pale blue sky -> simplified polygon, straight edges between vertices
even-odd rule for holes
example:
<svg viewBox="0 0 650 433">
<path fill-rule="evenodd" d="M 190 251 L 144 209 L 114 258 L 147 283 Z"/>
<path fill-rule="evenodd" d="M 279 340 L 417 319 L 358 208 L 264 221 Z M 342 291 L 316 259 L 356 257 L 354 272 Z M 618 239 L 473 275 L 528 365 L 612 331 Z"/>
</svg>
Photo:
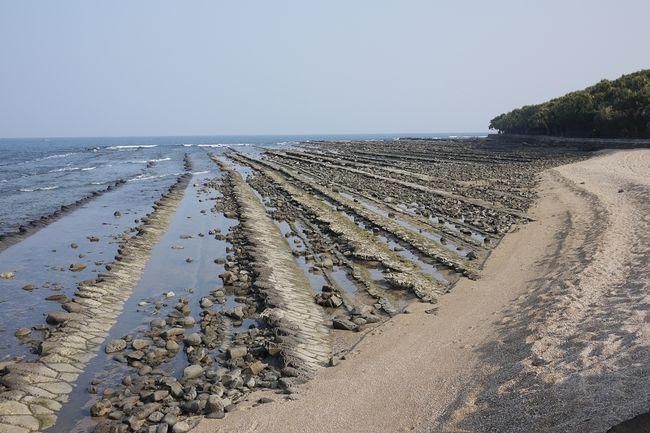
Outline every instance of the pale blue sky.
<svg viewBox="0 0 650 433">
<path fill-rule="evenodd" d="M 188 1 L 140 0 L 134 1 L 0 0 L 0 137 L 25 136 L 79 136 L 301 133 L 351 133 L 485 131 L 492 116 L 524 104 L 538 102 L 605 79 L 650 66 L 650 0 L 535 0 L 445 1 L 404 0 Z"/>
</svg>

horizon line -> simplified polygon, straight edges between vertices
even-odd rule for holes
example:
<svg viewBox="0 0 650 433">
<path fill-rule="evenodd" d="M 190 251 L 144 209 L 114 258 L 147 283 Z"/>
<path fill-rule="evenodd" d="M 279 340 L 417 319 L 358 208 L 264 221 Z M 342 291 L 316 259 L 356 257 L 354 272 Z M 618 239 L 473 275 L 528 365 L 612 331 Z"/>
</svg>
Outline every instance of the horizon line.
<svg viewBox="0 0 650 433">
<path fill-rule="evenodd" d="M 267 134 L 263 133 L 246 133 L 238 134 L 234 133 L 222 134 L 197 134 L 157 135 L 99 135 L 93 136 L 89 135 L 71 136 L 6 136 L 0 137 L 0 140 L 17 139 L 72 139 L 95 138 L 152 138 L 175 137 L 240 137 L 244 136 L 251 137 L 274 136 L 343 136 L 366 135 L 402 135 L 406 136 L 410 135 L 428 135 L 441 134 L 445 135 L 456 134 L 489 134 L 492 132 L 486 131 L 439 131 L 435 132 L 367 132 L 345 133 L 271 133 Z"/>
</svg>

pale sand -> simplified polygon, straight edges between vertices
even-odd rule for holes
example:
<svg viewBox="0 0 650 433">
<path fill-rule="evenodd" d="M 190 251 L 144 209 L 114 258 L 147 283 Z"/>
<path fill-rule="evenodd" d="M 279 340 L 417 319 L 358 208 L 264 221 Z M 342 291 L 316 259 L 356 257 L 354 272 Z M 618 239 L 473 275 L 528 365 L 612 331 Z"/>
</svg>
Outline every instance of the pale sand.
<svg viewBox="0 0 650 433">
<path fill-rule="evenodd" d="M 298 401 L 284 401 L 280 395 L 258 393 L 251 396 L 251 402 L 262 395 L 270 395 L 277 401 L 232 413 L 222 420 L 202 420 L 195 432 L 407 432 L 465 431 L 474 432 L 579 432 L 604 431 L 613 424 L 648 409 L 650 350 L 648 330 L 650 235 L 650 150 L 613 152 L 544 173 L 540 188 L 540 199 L 530 213 L 535 221 L 506 236 L 490 257 L 479 281 L 461 280 L 450 294 L 441 298 L 436 316 L 423 313 L 431 304 L 414 305 L 413 314 L 399 315 L 363 340 L 338 367 L 323 369 L 314 380 L 301 387 Z"/>
</svg>

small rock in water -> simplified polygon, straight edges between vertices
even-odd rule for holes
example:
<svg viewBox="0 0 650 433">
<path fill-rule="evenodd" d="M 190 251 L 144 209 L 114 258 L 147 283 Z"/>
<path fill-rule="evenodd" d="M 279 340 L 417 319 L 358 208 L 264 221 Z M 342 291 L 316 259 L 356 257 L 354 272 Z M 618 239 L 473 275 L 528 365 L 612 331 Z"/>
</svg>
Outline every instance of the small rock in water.
<svg viewBox="0 0 650 433">
<path fill-rule="evenodd" d="M 186 345 L 191 346 L 199 346 L 201 343 L 201 338 L 200 334 L 196 333 L 192 333 L 192 334 L 186 336 L 183 341 L 184 341 Z"/>
<path fill-rule="evenodd" d="M 31 284 L 28 284 L 24 286 L 23 285 L 22 290 L 26 291 L 31 292 L 37 288 L 35 286 Z"/>
<path fill-rule="evenodd" d="M 74 243 L 71 243 L 70 246 L 73 250 L 74 249 L 78 248 L 78 244 Z"/>
<path fill-rule="evenodd" d="M 190 257 L 187 257 L 185 261 L 188 263 L 190 263 L 194 260 Z"/>
<path fill-rule="evenodd" d="M 166 298 L 171 298 L 175 296 L 175 293 L 172 291 L 168 291 L 170 292 L 166 292 L 165 295 Z"/>
<path fill-rule="evenodd" d="M 22 327 L 24 328 L 20 328 L 15 332 L 15 336 L 18 338 L 22 338 L 28 336 L 31 332 L 32 331 L 28 328 Z"/>
<path fill-rule="evenodd" d="M 212 306 L 213 304 L 213 303 L 209 298 L 205 297 L 203 299 L 202 297 L 200 304 L 202 308 L 208 308 Z"/>
<path fill-rule="evenodd" d="M 67 302 L 62 305 L 63 309 L 70 313 L 80 313 L 83 309 L 82 305 L 79 304 L 75 302 Z"/>
<path fill-rule="evenodd" d="M 86 238 L 91 242 L 99 242 L 100 239 L 96 236 L 95 235 L 91 235 Z"/>
<path fill-rule="evenodd" d="M 131 343 L 133 348 L 136 350 L 140 350 L 145 348 L 149 346 L 149 342 L 147 340 L 141 339 L 134 339 L 132 343 Z"/>
<path fill-rule="evenodd" d="M 71 264 L 69 268 L 71 272 L 78 272 L 84 270 L 86 267 L 86 265 L 81 263 L 73 263 L 75 264 Z"/>
<path fill-rule="evenodd" d="M 14 278 L 15 274 L 14 272 L 10 271 L 6 271 L 1 273 L 0 274 L 0 278 L 5 279 L 10 279 Z"/>
<path fill-rule="evenodd" d="M 105 349 L 106 353 L 113 353 L 121 351 L 125 349 L 127 345 L 126 341 L 122 339 L 116 339 L 111 341 L 106 345 Z"/>
<path fill-rule="evenodd" d="M 93 417 L 101 417 L 106 415 L 111 412 L 111 402 L 108 400 L 103 400 L 96 403 L 90 408 L 90 412 Z"/>
<path fill-rule="evenodd" d="M 114 212 L 114 216 L 116 217 L 120 217 L 121 216 L 121 212 L 118 210 Z"/>
</svg>

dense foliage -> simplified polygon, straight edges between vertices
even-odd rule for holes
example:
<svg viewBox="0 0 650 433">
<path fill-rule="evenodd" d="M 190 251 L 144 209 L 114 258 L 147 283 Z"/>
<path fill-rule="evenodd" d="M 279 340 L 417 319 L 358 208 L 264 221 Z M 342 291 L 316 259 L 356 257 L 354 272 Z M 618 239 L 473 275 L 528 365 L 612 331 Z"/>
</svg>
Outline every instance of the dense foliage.
<svg viewBox="0 0 650 433">
<path fill-rule="evenodd" d="M 603 137 L 650 138 L 650 70 L 644 70 L 625 75 L 614 81 L 604 80 L 595 85 L 537 105 L 525 106 L 500 115 L 491 120 L 490 127 L 502 133 L 523 134 L 534 134 L 581 137 Z"/>
</svg>

